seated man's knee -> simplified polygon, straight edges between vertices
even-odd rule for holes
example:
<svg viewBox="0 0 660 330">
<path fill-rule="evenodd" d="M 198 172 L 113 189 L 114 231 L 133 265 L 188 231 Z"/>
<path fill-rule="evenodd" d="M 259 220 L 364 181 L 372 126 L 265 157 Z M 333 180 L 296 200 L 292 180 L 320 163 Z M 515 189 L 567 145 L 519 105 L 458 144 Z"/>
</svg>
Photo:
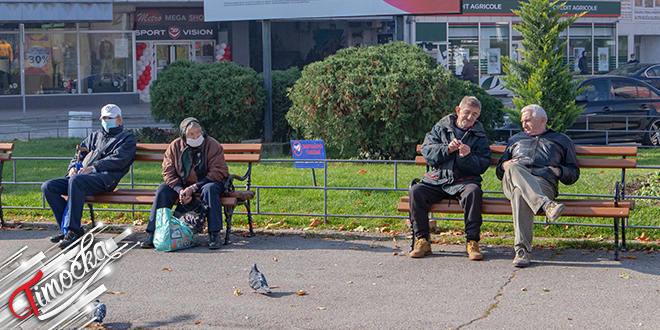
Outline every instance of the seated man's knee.
<svg viewBox="0 0 660 330">
<path fill-rule="evenodd" d="M 464 193 L 465 195 L 476 199 L 476 198 L 481 199 L 483 194 L 482 190 L 478 185 L 474 184 L 469 184 L 465 186 Z"/>
<path fill-rule="evenodd" d="M 408 195 L 411 200 L 413 199 L 417 199 L 425 195 L 422 189 L 422 184 L 419 183 L 414 185 L 409 189 Z"/>
</svg>

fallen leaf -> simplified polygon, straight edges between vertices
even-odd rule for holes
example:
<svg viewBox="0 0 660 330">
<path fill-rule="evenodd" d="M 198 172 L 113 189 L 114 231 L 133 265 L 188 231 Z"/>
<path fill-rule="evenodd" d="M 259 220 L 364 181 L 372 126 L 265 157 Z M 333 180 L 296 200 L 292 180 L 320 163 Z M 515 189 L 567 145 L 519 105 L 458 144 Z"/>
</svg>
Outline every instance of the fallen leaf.
<svg viewBox="0 0 660 330">
<path fill-rule="evenodd" d="M 276 262 L 279 260 L 275 257 L 273 257 L 273 261 L 277 261 Z"/>
<path fill-rule="evenodd" d="M 315 309 L 320 310 L 326 310 L 326 308 L 324 307 L 318 307 Z"/>
<path fill-rule="evenodd" d="M 367 197 L 368 196 L 371 196 L 370 192 L 366 192 Z"/>
<path fill-rule="evenodd" d="M 545 292 L 549 292 L 550 290 L 546 288 L 541 288 L 541 290 Z"/>
<path fill-rule="evenodd" d="M 622 256 L 623 258 L 632 259 L 637 259 L 637 257 L 633 255 L 629 255 L 627 256 Z"/>
<path fill-rule="evenodd" d="M 193 323 L 196 324 L 196 325 L 201 323 L 201 321 L 197 321 Z"/>
<path fill-rule="evenodd" d="M 400 248 L 396 243 L 394 246 L 394 249 L 400 249 Z"/>
<path fill-rule="evenodd" d="M 573 319 L 571 318 L 567 318 L 567 320 L 571 321 Z M 602 171 L 601 170 L 601 172 L 602 172 Z"/>
<path fill-rule="evenodd" d="M 367 172 L 365 170 L 361 169 L 357 172 L 360 174 L 364 174 Z"/>
<path fill-rule="evenodd" d="M 567 230 L 568 230 L 569 226 L 567 225 L 563 225 L 564 229 Z"/>
<path fill-rule="evenodd" d="M 563 252 L 555 252 L 555 254 L 559 255 L 563 255 Z"/>
<path fill-rule="evenodd" d="M 243 293 L 239 290 L 237 288 L 233 293 L 233 295 L 238 296 L 239 296 Z"/>
<path fill-rule="evenodd" d="M 520 289 L 522 290 L 520 291 L 526 291 L 528 290 L 524 287 Z"/>
<path fill-rule="evenodd" d="M 641 232 L 643 233 L 639 236 L 641 237 L 637 237 L 636 240 L 638 240 L 646 242 L 650 240 L 650 237 L 647 237 L 645 232 Z"/>
<path fill-rule="evenodd" d="M 355 282 L 351 281 L 348 281 L 347 284 L 352 284 Z"/>
<path fill-rule="evenodd" d="M 296 293 L 296 294 L 300 296 L 308 294 L 307 293 L 307 291 L 303 290 L 301 290 Z"/>
<path fill-rule="evenodd" d="M 295 305 L 291 304 L 290 303 L 290 307 L 295 307 Z"/>
<path fill-rule="evenodd" d="M 605 173 L 604 170 L 601 170 L 600 173 L 603 174 Z"/>
<path fill-rule="evenodd" d="M 115 292 L 110 291 L 106 292 L 106 294 L 124 294 L 124 292 Z"/>
<path fill-rule="evenodd" d="M 367 230 L 362 226 L 358 226 L 358 227 L 353 230 L 353 231 L 360 232 L 364 232 Z"/>
<path fill-rule="evenodd" d="M 620 274 L 619 277 L 623 279 L 629 279 L 634 278 L 631 275 L 627 274 Z"/>
<path fill-rule="evenodd" d="M 581 252 L 582 255 L 589 255 L 589 253 L 587 252 Z"/>
<path fill-rule="evenodd" d="M 314 227 L 320 225 L 324 224 L 322 223 L 324 222 L 319 219 L 312 218 L 311 221 L 312 219 L 312 221 L 309 227 Z"/>
<path fill-rule="evenodd" d="M 397 252 L 393 252 L 393 256 L 397 256 L 399 254 Z"/>
<path fill-rule="evenodd" d="M 279 286 L 269 286 L 269 288 L 274 289 L 279 288 Z"/>
<path fill-rule="evenodd" d="M 345 226 L 343 223 L 342 225 L 341 225 L 337 228 L 339 231 L 344 230 Z"/>
<path fill-rule="evenodd" d="M 133 226 L 141 226 L 143 225 L 143 221 L 142 219 L 138 219 L 134 221 L 133 222 Z"/>
<path fill-rule="evenodd" d="M 325 268 L 321 267 L 319 267 L 318 270 L 325 270 Z"/>
<path fill-rule="evenodd" d="M 358 206 L 356 205 L 361 205 L 364 203 L 361 201 L 357 201 L 359 202 L 355 202 L 354 205 Z"/>
<path fill-rule="evenodd" d="M 170 268 L 164 268 L 161 270 L 166 271 L 172 271 L 172 269 Z"/>
</svg>

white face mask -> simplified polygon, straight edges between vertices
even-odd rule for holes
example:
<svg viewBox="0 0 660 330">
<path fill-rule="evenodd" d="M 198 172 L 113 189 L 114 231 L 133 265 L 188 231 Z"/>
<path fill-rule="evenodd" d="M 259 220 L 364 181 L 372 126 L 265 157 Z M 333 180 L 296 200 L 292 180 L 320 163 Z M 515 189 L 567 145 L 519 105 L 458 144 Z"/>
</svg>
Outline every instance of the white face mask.
<svg viewBox="0 0 660 330">
<path fill-rule="evenodd" d="M 196 139 L 193 139 L 187 138 L 187 144 L 192 147 L 198 147 L 202 144 L 204 140 L 204 136 L 203 135 Z"/>
</svg>

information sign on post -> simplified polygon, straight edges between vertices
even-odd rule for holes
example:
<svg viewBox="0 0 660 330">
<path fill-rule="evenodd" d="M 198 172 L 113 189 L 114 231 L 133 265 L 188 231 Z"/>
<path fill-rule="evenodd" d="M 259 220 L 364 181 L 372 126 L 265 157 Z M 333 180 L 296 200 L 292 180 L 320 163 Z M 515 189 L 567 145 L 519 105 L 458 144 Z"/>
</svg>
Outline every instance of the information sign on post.
<svg viewBox="0 0 660 330">
<path fill-rule="evenodd" d="M 291 140 L 291 146 L 292 154 L 294 160 L 325 160 L 326 158 L 324 144 L 324 140 Z M 307 168 L 312 169 L 313 185 L 316 186 L 316 181 L 314 169 L 324 169 L 325 167 L 324 162 L 295 162 L 294 164 L 296 169 Z"/>
</svg>

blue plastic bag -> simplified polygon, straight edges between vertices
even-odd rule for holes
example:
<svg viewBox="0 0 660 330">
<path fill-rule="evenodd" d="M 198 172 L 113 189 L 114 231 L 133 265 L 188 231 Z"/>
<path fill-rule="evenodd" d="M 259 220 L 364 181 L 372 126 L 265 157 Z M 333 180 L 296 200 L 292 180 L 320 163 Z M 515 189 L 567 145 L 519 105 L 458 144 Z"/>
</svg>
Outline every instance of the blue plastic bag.
<svg viewBox="0 0 660 330">
<path fill-rule="evenodd" d="M 166 208 L 161 208 L 157 210 L 156 219 L 156 229 L 154 233 L 154 242 L 155 250 L 163 252 L 175 251 L 191 247 L 199 244 L 199 240 L 198 235 L 183 222 L 172 215 L 172 209 Z"/>
</svg>

